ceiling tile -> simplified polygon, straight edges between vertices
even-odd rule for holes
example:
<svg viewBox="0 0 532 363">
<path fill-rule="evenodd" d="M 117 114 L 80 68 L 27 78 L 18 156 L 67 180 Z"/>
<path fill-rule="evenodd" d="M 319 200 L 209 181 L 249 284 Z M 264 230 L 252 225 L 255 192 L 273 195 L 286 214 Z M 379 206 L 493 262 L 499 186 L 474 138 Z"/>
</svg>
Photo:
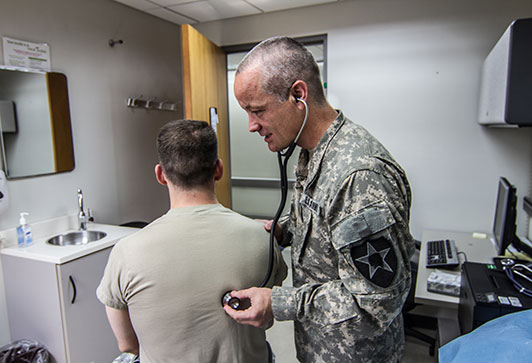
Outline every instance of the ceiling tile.
<svg viewBox="0 0 532 363">
<path fill-rule="evenodd" d="M 262 11 L 249 4 L 247 1 L 241 0 L 208 0 L 209 3 L 225 18 L 235 17 L 240 16 L 253 15 L 262 13 Z"/>
<path fill-rule="evenodd" d="M 182 5 L 173 6 L 169 8 L 187 16 L 195 19 L 201 22 L 205 22 L 220 19 L 220 17 L 215 8 L 206 1 L 202 1 L 200 2 L 190 3 Z"/>
<path fill-rule="evenodd" d="M 176 5 L 179 5 L 187 3 L 195 2 L 197 0 L 148 0 L 151 1 L 154 3 L 164 7 L 168 7 Z"/>
<path fill-rule="evenodd" d="M 204 22 L 247 15 L 258 14 L 261 12 L 244 1 L 230 0 L 231 1 L 212 0 L 207 1 L 201 1 L 168 7 L 171 9 L 190 18 L 196 19 L 200 22 Z"/>
<path fill-rule="evenodd" d="M 283 0 L 245 0 L 249 3 L 261 9 L 266 12 L 276 11 L 281 10 L 294 8 L 321 4 L 335 2 L 338 0 L 289 0 L 291 1 Z"/>
<path fill-rule="evenodd" d="M 143 11 L 156 8 L 159 6 L 147 0 L 115 0 L 115 1 L 123 4 L 137 9 Z"/>
<path fill-rule="evenodd" d="M 193 24 L 197 23 L 197 20 L 191 19 L 176 13 L 172 11 L 165 8 L 156 8 L 158 9 L 149 10 L 145 11 L 148 13 L 158 17 L 169 21 L 178 24 Z"/>
<path fill-rule="evenodd" d="M 232 18 L 288 9 L 322 4 L 345 0 L 113 0 L 177 24 L 191 24 L 202 22 Z"/>
</svg>

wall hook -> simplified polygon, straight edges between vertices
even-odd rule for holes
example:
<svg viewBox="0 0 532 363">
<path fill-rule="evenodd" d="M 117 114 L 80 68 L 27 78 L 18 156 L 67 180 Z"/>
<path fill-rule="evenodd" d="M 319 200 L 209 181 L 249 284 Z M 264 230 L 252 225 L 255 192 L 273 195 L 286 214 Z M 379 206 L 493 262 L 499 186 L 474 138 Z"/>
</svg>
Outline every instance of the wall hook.
<svg viewBox="0 0 532 363">
<path fill-rule="evenodd" d="M 160 110 L 173 111 L 177 110 L 176 109 L 176 104 L 173 102 L 169 100 L 165 100 L 161 102 L 160 102 L 157 108 Z"/>
<path fill-rule="evenodd" d="M 108 42 L 108 43 L 110 47 L 114 47 L 115 44 L 123 44 L 123 40 L 119 39 L 120 40 L 116 40 L 110 39 Z"/>
<path fill-rule="evenodd" d="M 177 111 L 177 104 L 169 100 L 165 100 L 161 102 L 157 101 L 156 97 L 147 99 L 147 100 L 141 95 L 139 98 L 131 97 L 126 100 L 127 107 L 136 108 L 142 108 L 150 110 L 175 111 Z"/>
<path fill-rule="evenodd" d="M 143 106 L 147 109 L 153 109 L 154 107 L 155 100 L 153 99 L 147 99 L 149 100 L 145 101 L 145 106 Z"/>
</svg>

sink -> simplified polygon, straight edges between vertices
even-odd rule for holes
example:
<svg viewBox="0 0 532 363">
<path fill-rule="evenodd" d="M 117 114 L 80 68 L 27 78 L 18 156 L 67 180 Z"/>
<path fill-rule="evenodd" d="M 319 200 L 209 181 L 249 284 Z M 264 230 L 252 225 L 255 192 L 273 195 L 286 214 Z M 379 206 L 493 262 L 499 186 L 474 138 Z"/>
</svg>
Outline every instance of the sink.
<svg viewBox="0 0 532 363">
<path fill-rule="evenodd" d="M 100 231 L 88 230 L 83 231 L 76 231 L 58 235 L 51 238 L 46 241 L 48 244 L 60 246 L 74 245 L 78 245 L 85 244 L 99 240 L 105 237 L 107 233 Z"/>
</svg>

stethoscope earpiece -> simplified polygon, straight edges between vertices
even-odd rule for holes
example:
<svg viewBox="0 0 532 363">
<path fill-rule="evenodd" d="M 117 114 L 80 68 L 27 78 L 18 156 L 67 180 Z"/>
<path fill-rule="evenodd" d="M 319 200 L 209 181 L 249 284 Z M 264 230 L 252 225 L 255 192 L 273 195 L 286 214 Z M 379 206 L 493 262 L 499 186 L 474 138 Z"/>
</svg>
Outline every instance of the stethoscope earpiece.
<svg viewBox="0 0 532 363">
<path fill-rule="evenodd" d="M 297 144 L 298 141 L 300 136 L 307 122 L 309 110 L 307 103 L 305 100 L 295 97 L 296 101 L 299 102 L 303 103 L 303 104 L 305 108 L 305 116 L 303 122 L 297 135 L 292 144 L 293 145 Z"/>
</svg>

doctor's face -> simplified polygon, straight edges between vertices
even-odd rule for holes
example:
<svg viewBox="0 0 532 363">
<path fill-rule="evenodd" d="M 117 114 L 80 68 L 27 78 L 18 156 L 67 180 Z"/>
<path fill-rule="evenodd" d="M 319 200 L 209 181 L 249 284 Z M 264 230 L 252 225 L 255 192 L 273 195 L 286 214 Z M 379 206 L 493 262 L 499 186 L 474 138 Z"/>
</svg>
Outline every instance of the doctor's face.
<svg viewBox="0 0 532 363">
<path fill-rule="evenodd" d="M 240 73 L 236 76 L 234 84 L 234 92 L 240 106 L 247 112 L 249 120 L 247 129 L 251 132 L 257 132 L 263 137 L 271 152 L 277 152 L 289 146 L 296 136 L 299 130 L 297 109 L 295 102 L 291 102 L 290 98 L 286 101 L 281 102 L 274 96 L 263 91 L 260 85 L 260 73 L 255 69 L 251 69 Z"/>
</svg>

